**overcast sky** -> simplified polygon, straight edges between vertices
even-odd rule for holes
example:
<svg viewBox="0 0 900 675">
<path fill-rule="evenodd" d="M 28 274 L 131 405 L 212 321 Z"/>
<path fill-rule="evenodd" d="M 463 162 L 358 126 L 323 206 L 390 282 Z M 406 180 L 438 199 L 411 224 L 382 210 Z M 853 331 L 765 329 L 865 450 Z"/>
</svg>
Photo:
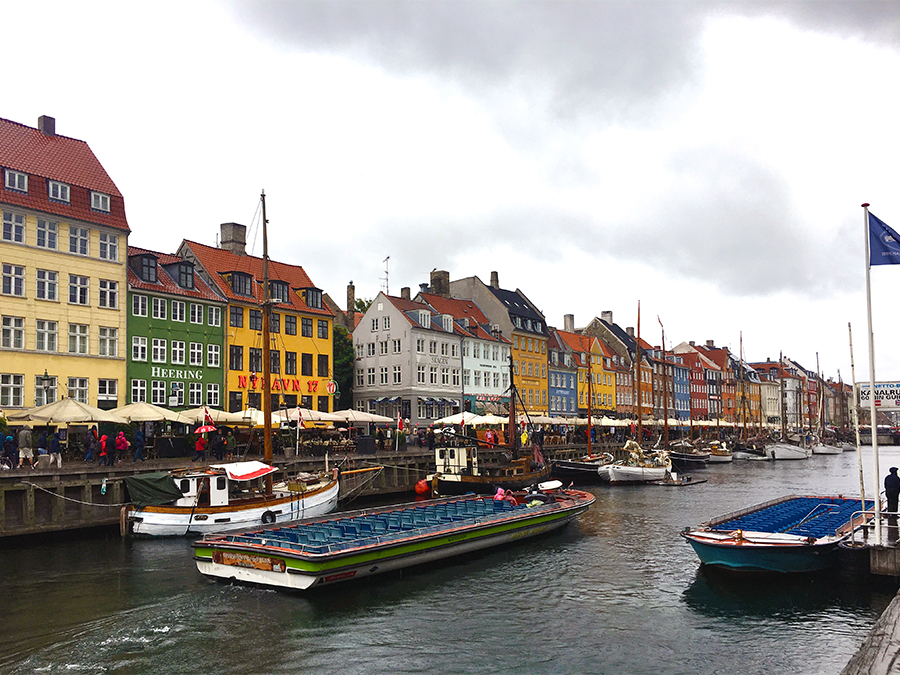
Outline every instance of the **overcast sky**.
<svg viewBox="0 0 900 675">
<path fill-rule="evenodd" d="M 220 222 L 252 223 L 261 188 L 266 190 L 272 256 L 304 267 L 314 282 L 343 305 L 347 282 L 354 281 L 358 298 L 383 290 L 387 255 L 389 292 L 426 282 L 433 268 L 487 280 L 495 269 L 504 288 L 520 288 L 557 327 L 570 312 L 579 326 L 608 309 L 621 326 L 635 326 L 641 300 L 641 337 L 659 345 L 661 317 L 669 346 L 690 339 L 738 348 L 740 332 L 748 360 L 777 359 L 779 350 L 815 370 L 817 351 L 824 375 L 851 380 L 847 322 L 852 322 L 857 379 L 868 379 L 863 201 L 884 221 L 900 230 L 898 107 L 900 92 L 900 4 L 889 2 L 407 2 L 355 2 L 6 3 L 3 10 L 4 95 L 0 116 L 34 126 L 40 114 L 55 116 L 58 133 L 87 141 L 124 195 L 133 245 L 173 253 L 183 237 L 215 245 Z M 900 267 L 872 269 L 878 380 L 899 379 Z M 253 228 L 249 242 L 260 255 L 261 239 Z"/>
</svg>

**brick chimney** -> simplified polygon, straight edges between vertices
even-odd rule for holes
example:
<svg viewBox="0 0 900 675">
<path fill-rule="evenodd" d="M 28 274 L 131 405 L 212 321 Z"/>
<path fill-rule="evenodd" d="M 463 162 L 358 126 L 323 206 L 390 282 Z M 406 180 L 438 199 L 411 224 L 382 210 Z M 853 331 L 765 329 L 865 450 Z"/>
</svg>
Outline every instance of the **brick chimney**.
<svg viewBox="0 0 900 675">
<path fill-rule="evenodd" d="M 410 287 L 402 287 L 401 290 L 401 297 L 403 300 L 410 301 L 411 299 L 411 291 Z"/>
<path fill-rule="evenodd" d="M 246 245 L 246 226 L 236 223 L 221 223 L 220 228 L 221 235 L 220 242 L 220 248 L 231 252 L 238 255 L 246 255 L 245 247 Z"/>
<path fill-rule="evenodd" d="M 564 331 L 574 333 L 574 314 L 564 314 Z"/>
<path fill-rule="evenodd" d="M 608 324 L 613 325 L 613 312 L 608 310 L 602 311 L 600 316 L 601 320 L 602 320 Z"/>
<path fill-rule="evenodd" d="M 492 271 L 490 275 L 490 285 L 492 288 L 499 289 L 499 277 L 497 271 Z"/>
<path fill-rule="evenodd" d="M 433 293 L 445 298 L 450 298 L 450 280 L 448 271 L 440 270 L 435 270 L 431 272 L 430 279 L 430 283 Z"/>
<path fill-rule="evenodd" d="M 634 327 L 626 327 L 626 332 L 630 337 L 634 338 L 635 336 L 635 331 Z"/>
<path fill-rule="evenodd" d="M 355 286 L 352 280 L 348 283 L 346 295 L 347 299 L 347 314 L 352 316 L 355 311 Z"/>
<path fill-rule="evenodd" d="M 715 348 L 714 341 L 715 340 L 706 340 L 706 345 L 707 347 L 712 349 Z"/>
<path fill-rule="evenodd" d="M 55 127 L 55 118 L 43 115 L 38 118 L 38 129 L 46 136 L 52 138 L 56 136 Z"/>
</svg>

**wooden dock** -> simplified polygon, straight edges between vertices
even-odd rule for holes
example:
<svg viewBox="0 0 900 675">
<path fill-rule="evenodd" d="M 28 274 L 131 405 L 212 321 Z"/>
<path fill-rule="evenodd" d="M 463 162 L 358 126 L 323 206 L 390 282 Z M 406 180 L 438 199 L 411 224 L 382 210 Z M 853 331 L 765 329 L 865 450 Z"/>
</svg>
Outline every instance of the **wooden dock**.
<svg viewBox="0 0 900 675">
<path fill-rule="evenodd" d="M 900 672 L 900 594 L 895 597 L 870 631 L 860 648 L 841 672 L 841 675 L 892 675 Z"/>
</svg>

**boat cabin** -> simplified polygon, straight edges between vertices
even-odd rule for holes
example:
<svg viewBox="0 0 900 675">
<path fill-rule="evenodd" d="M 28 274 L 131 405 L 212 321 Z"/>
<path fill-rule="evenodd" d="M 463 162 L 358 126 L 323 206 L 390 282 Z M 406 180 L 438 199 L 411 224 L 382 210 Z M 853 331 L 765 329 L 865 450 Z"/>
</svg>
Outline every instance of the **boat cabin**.
<svg viewBox="0 0 900 675">
<path fill-rule="evenodd" d="M 473 475 L 479 475 L 477 446 L 444 447 L 435 447 L 435 463 L 437 471 L 444 474 Z"/>
<path fill-rule="evenodd" d="M 225 506 L 238 500 L 256 497 L 265 489 L 262 481 L 264 476 L 275 471 L 274 467 L 257 462 L 241 462 L 237 463 L 213 466 L 206 470 L 188 470 L 182 473 L 173 472 L 172 477 L 178 490 L 182 492 L 182 497 L 174 502 L 174 506 L 191 508 L 196 506 L 205 507 Z"/>
</svg>

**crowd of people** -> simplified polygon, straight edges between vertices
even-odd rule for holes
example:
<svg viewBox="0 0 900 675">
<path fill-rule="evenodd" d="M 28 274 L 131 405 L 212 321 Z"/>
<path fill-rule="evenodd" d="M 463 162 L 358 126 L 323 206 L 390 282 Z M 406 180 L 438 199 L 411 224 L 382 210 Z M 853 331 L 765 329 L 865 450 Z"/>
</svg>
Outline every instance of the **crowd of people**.
<svg viewBox="0 0 900 675">
<path fill-rule="evenodd" d="M 41 457 L 48 457 L 48 461 L 44 463 L 47 468 L 62 468 L 64 443 L 71 455 L 78 452 L 79 444 L 84 453 L 83 462 L 97 462 L 99 466 L 112 466 L 130 458 L 133 463 L 146 461 L 144 456 L 145 440 L 140 424 L 136 426 L 130 440 L 126 436 L 124 431 L 120 431 L 111 440 L 107 435 L 99 433 L 96 426 L 90 427 L 80 439 L 71 435 L 64 441 L 60 429 L 43 428 L 38 432 L 26 424 L 17 430 L 9 430 L 3 439 L 0 465 L 4 470 L 35 469 L 41 465 Z"/>
</svg>

